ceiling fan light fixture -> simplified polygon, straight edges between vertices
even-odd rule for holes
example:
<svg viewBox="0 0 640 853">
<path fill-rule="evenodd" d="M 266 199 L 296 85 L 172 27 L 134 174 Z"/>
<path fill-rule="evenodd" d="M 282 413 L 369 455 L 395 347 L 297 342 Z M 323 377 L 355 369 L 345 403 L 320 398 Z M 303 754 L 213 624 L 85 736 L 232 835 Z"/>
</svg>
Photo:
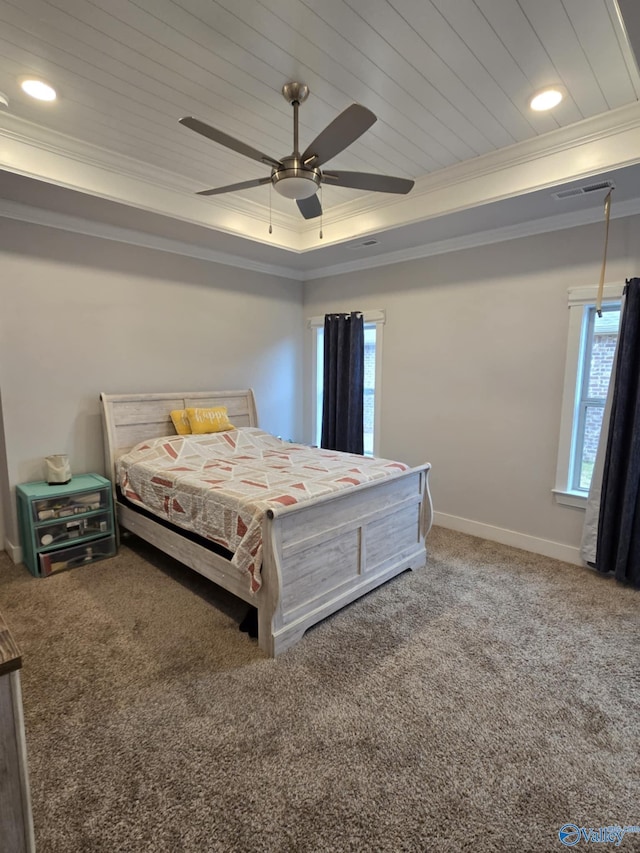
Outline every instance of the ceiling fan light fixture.
<svg viewBox="0 0 640 853">
<path fill-rule="evenodd" d="M 282 159 L 282 167 L 273 170 L 271 179 L 273 187 L 280 195 L 286 198 L 296 200 L 308 198 L 316 193 L 321 181 L 321 174 L 319 169 L 304 168 L 297 157 L 293 156 Z"/>
<path fill-rule="evenodd" d="M 546 111 L 551 109 L 558 105 L 562 100 L 564 96 L 564 92 L 561 86 L 551 86 L 537 92 L 530 98 L 529 103 L 530 108 L 535 111 Z"/>
<path fill-rule="evenodd" d="M 291 177 L 284 177 L 274 184 L 274 189 L 281 195 L 286 198 L 296 200 L 310 197 L 316 192 L 318 187 L 312 177 L 293 176 Z"/>
</svg>

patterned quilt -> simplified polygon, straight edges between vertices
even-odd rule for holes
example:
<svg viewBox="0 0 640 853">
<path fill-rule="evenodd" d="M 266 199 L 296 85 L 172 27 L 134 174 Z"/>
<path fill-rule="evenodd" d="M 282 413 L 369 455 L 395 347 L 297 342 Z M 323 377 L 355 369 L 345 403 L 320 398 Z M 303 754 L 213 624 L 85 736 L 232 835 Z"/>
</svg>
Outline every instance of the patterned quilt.
<svg viewBox="0 0 640 853">
<path fill-rule="evenodd" d="M 295 504 L 371 481 L 392 476 L 407 470 L 408 466 L 399 462 L 321 449 L 285 442 L 257 428 L 242 428 L 210 435 L 170 436 L 140 443 L 118 460 L 118 482 L 127 499 L 182 528 L 199 534 L 233 552 L 232 564 L 249 576 L 251 591 L 256 592 L 261 586 L 262 539 L 261 534 L 264 514 L 270 507 Z"/>
</svg>

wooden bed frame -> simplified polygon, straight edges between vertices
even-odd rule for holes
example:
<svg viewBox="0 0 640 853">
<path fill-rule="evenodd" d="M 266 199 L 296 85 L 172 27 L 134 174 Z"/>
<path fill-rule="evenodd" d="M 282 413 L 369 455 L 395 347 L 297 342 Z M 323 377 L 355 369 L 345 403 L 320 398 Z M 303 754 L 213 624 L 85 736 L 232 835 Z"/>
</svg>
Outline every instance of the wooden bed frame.
<svg viewBox="0 0 640 853">
<path fill-rule="evenodd" d="M 241 575 L 229 560 L 119 501 L 115 481 L 115 461 L 140 441 L 175 434 L 169 411 L 194 406 L 226 406 L 231 420 L 236 426 L 259 426 L 252 389 L 239 391 L 124 394 L 101 394 L 104 422 L 105 471 L 112 481 L 118 524 L 257 608 L 259 647 L 272 658 L 299 640 L 309 627 L 408 568 L 418 568 L 426 563 L 425 538 L 431 526 L 433 513 L 428 484 L 429 464 L 423 464 L 391 478 L 367 483 L 300 504 L 273 507 L 265 515 L 262 533 L 263 542 L 262 587 L 255 595 L 250 592 L 248 577 Z"/>
</svg>

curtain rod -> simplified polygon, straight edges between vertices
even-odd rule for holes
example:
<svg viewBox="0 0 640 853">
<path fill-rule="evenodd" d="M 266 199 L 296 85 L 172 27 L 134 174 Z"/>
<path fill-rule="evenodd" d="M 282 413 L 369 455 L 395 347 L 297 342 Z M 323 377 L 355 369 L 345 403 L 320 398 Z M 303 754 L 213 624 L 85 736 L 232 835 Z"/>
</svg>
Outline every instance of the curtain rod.
<svg viewBox="0 0 640 853">
<path fill-rule="evenodd" d="M 384 324 L 386 321 L 386 311 L 383 309 L 372 309 L 362 311 L 365 323 L 379 323 Z M 316 315 L 307 319 L 306 324 L 308 328 L 322 327 L 324 323 L 324 315 Z M 329 313 L 338 313 L 336 312 L 326 312 Z"/>
</svg>

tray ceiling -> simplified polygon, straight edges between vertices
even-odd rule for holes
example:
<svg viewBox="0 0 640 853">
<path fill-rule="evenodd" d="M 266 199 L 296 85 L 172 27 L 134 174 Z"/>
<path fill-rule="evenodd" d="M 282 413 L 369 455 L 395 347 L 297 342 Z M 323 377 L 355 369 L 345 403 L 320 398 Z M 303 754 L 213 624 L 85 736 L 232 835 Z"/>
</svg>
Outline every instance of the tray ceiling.
<svg viewBox="0 0 640 853">
<path fill-rule="evenodd" d="M 620 199 L 630 213 L 637 198 L 635 168 L 640 159 L 640 78 L 632 44 L 640 35 L 634 0 L 605 0 L 197 0 L 0 0 L 0 89 L 10 104 L 0 115 L 0 214 L 37 220 L 39 210 L 81 220 L 141 232 L 311 274 L 328 266 L 355 264 L 354 251 L 368 251 L 370 258 L 452 241 L 551 217 L 562 223 L 599 214 L 604 194 L 585 194 L 562 208 L 551 192 L 615 173 L 614 211 Z M 306 82 L 312 93 L 300 109 L 300 140 L 302 148 L 351 103 L 361 103 L 377 114 L 378 122 L 330 163 L 331 168 L 392 174 L 417 181 L 407 197 L 327 187 L 322 188 L 323 220 L 303 221 L 295 205 L 264 186 L 224 196 L 196 197 L 197 190 L 268 176 L 269 168 L 193 133 L 177 122 L 190 114 L 279 159 L 293 148 L 292 111 L 279 91 L 288 79 Z M 19 76 L 37 73 L 57 88 L 60 98 L 50 105 L 32 101 L 19 89 Z M 536 114 L 527 105 L 532 92 L 551 83 L 565 88 L 566 99 L 552 113 Z M 371 236 L 378 241 L 366 249 L 361 245 Z"/>
</svg>

